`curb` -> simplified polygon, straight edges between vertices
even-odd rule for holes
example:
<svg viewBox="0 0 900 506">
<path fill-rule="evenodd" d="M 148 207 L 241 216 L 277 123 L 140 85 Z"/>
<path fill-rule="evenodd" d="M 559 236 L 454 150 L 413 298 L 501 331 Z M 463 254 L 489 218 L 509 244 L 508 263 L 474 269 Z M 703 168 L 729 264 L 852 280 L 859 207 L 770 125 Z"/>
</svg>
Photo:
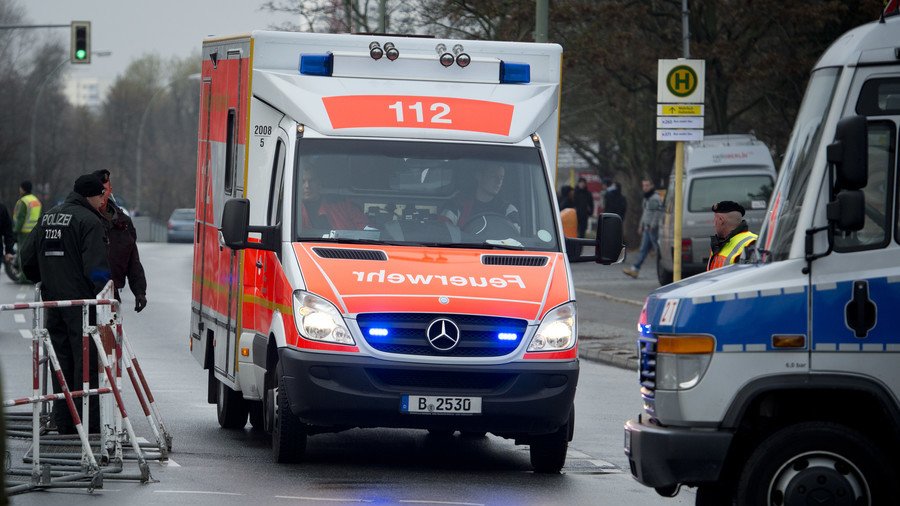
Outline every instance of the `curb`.
<svg viewBox="0 0 900 506">
<path fill-rule="evenodd" d="M 633 353 L 625 351 L 616 351 L 614 352 L 579 348 L 579 358 L 593 362 L 599 363 L 637 372 L 639 364 L 639 359 L 635 357 Z"/>
</svg>

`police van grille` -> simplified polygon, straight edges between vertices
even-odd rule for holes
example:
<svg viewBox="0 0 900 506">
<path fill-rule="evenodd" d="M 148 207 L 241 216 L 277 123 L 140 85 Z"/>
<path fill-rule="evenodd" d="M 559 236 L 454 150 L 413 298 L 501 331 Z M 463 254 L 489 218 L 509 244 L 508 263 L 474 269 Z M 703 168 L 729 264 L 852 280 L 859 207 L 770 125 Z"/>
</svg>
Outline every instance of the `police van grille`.
<svg viewBox="0 0 900 506">
<path fill-rule="evenodd" d="M 486 265 L 499 265 L 522 266 L 543 266 L 547 264 L 549 258 L 542 256 L 528 256 L 506 255 L 484 255 L 482 258 L 482 263 Z"/>
<path fill-rule="evenodd" d="M 641 389 L 641 393 L 645 409 L 651 416 L 655 415 L 656 363 L 657 365 L 657 339 L 652 336 L 642 336 L 638 339 L 639 355 L 640 359 L 639 368 L 639 378 Z"/>
<path fill-rule="evenodd" d="M 387 256 L 383 251 L 379 250 L 357 249 L 331 248 L 325 248 L 317 247 L 312 249 L 319 257 L 333 259 L 360 260 L 364 260 L 387 261 Z"/>
<path fill-rule="evenodd" d="M 425 313 L 365 313 L 357 315 L 357 321 L 365 341 L 375 349 L 385 353 L 411 355 L 466 358 L 506 356 L 516 350 L 520 343 L 527 328 L 527 321 L 520 319 L 472 315 Z M 429 342 L 426 334 L 429 324 L 439 318 L 446 318 L 454 322 L 459 328 L 460 336 L 458 344 L 450 350 L 444 351 L 436 349 Z M 374 328 L 387 329 L 387 336 L 372 336 L 369 331 Z M 501 333 L 515 333 L 516 338 L 512 340 L 500 340 L 497 335 Z"/>
</svg>

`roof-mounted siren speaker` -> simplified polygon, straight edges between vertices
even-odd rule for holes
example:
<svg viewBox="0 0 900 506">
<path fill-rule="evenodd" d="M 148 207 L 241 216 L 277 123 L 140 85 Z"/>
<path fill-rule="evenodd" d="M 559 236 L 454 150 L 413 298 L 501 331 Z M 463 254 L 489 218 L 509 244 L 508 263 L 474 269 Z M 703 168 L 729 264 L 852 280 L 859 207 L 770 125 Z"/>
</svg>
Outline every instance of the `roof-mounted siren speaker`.
<svg viewBox="0 0 900 506">
<path fill-rule="evenodd" d="M 370 57 L 374 60 L 379 60 L 384 54 L 384 52 L 377 41 L 374 41 L 369 44 L 370 53 Z"/>
<path fill-rule="evenodd" d="M 452 66 L 455 60 L 454 55 L 448 52 L 446 47 L 447 46 L 441 43 L 436 46 L 435 50 L 439 56 L 439 60 L 442 66 L 447 67 Z"/>
<path fill-rule="evenodd" d="M 392 42 L 385 42 L 384 47 L 385 55 L 389 61 L 395 61 L 399 56 L 399 51 Z"/>
<path fill-rule="evenodd" d="M 453 46 L 452 51 L 455 56 L 455 61 L 459 67 L 464 68 L 468 66 L 471 62 L 471 58 L 468 54 L 464 52 L 464 48 L 461 44 L 457 44 Z"/>
</svg>

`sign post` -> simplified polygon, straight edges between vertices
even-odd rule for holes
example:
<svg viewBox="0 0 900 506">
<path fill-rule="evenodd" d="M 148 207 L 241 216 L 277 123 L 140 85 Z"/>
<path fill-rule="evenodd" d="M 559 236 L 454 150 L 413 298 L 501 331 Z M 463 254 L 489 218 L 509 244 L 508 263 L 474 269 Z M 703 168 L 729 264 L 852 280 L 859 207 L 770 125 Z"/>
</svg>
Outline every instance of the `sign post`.
<svg viewBox="0 0 900 506">
<path fill-rule="evenodd" d="M 676 141 L 674 190 L 675 188 L 673 254 L 673 281 L 681 280 L 683 193 L 684 141 L 698 141 L 703 139 L 704 118 L 705 60 L 678 59 L 676 60 L 659 60 L 658 73 L 657 141 Z"/>
</svg>

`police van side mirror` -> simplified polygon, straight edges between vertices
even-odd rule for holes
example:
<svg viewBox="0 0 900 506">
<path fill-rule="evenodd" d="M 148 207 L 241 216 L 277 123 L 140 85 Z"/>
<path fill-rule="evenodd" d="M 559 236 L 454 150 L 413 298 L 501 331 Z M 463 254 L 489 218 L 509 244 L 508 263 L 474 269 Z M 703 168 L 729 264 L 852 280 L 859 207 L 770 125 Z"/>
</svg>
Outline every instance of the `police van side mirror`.
<svg viewBox="0 0 900 506">
<path fill-rule="evenodd" d="M 865 223 L 865 198 L 863 192 L 859 190 L 845 190 L 837 194 L 833 201 L 828 203 L 826 207 L 827 218 L 838 230 L 848 232 L 858 231 L 862 229 Z"/>
<path fill-rule="evenodd" d="M 837 123 L 834 142 L 827 147 L 827 161 L 834 166 L 834 194 L 844 190 L 859 190 L 867 186 L 868 164 L 868 143 L 866 118 L 862 116 L 850 116 L 842 119 Z"/>
<path fill-rule="evenodd" d="M 224 245 L 234 250 L 239 250 L 248 248 L 271 251 L 278 251 L 278 227 L 272 226 L 249 226 L 250 203 L 248 199 L 232 199 L 226 202 L 223 213 L 221 231 L 224 241 Z M 262 235 L 259 241 L 252 241 L 248 239 L 248 233 L 258 233 Z"/>
<path fill-rule="evenodd" d="M 249 200 L 245 199 L 231 199 L 225 203 L 220 231 L 221 230 L 224 240 L 225 245 L 231 249 L 236 250 L 246 249 L 247 245 L 247 238 L 249 230 Z"/>
</svg>

